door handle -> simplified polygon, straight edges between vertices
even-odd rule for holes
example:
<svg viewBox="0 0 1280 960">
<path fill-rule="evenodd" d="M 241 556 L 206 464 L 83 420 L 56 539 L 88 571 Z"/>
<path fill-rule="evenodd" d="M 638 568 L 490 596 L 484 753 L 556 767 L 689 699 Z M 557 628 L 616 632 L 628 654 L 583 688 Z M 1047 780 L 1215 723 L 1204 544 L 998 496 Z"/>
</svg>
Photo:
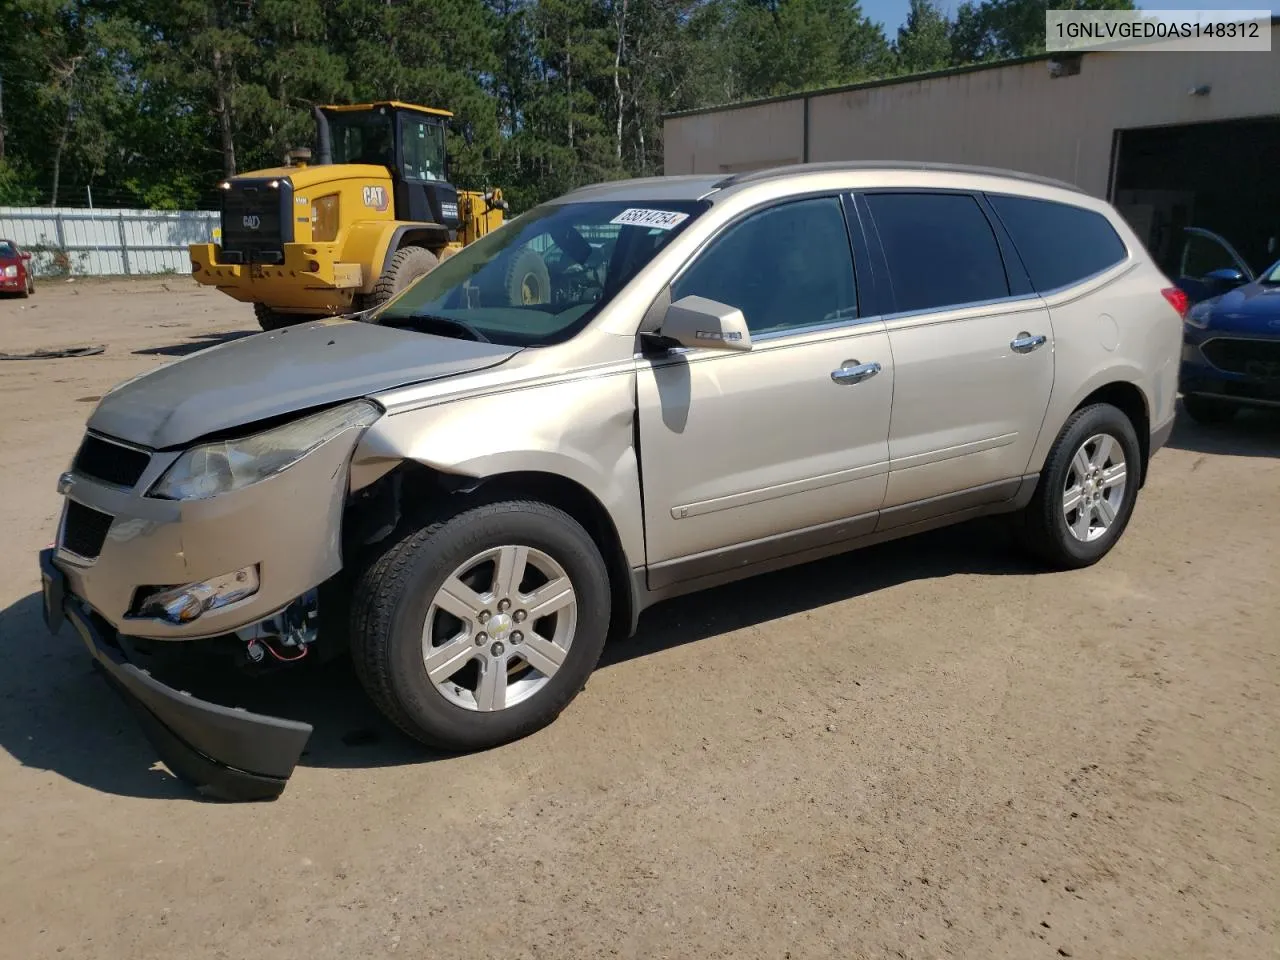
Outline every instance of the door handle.
<svg viewBox="0 0 1280 960">
<path fill-rule="evenodd" d="M 841 385 L 849 385 L 859 383 L 877 374 L 881 369 L 881 365 L 877 362 L 872 362 L 860 364 L 855 361 L 846 361 L 845 365 L 830 374 L 832 381 Z"/>
<path fill-rule="evenodd" d="M 1015 352 L 1022 353 L 1029 353 L 1045 343 L 1047 339 L 1045 335 L 1032 335 L 1026 331 L 1021 331 L 1015 339 L 1010 342 L 1010 346 Z"/>
</svg>

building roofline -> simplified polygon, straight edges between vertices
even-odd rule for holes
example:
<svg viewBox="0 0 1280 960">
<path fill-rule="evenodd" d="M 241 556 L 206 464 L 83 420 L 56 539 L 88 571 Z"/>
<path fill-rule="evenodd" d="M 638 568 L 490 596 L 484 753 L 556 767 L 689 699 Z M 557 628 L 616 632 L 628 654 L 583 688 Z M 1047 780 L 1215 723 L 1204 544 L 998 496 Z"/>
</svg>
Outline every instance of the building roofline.
<svg viewBox="0 0 1280 960">
<path fill-rule="evenodd" d="M 966 65 L 921 73 L 882 78 L 835 86 L 815 88 L 808 90 L 671 112 L 662 115 L 660 119 L 664 120 L 743 109 L 822 96 L 928 80 L 1052 59 L 1061 54 L 1039 54 L 1030 56 Z"/>
<path fill-rule="evenodd" d="M 1106 52 L 1117 53 L 1130 52 L 1133 48 L 1127 45 L 1122 49 L 1096 48 L 1035 54 L 1019 57 L 969 64 L 937 70 L 875 79 L 847 84 L 809 89 L 796 92 L 670 112 L 661 115 L 660 120 L 665 120 L 730 111 L 817 97 L 937 79 L 1046 61 Z M 1280 15 L 1274 15 L 1269 19 L 1273 27 L 1280 25 Z"/>
</svg>

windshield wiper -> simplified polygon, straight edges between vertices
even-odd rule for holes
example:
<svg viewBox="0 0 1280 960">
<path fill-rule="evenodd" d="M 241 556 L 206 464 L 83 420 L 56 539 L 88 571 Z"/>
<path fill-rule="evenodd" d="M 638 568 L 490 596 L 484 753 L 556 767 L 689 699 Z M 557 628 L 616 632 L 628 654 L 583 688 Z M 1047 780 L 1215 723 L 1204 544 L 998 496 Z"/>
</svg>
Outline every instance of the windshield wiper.
<svg viewBox="0 0 1280 960">
<path fill-rule="evenodd" d="M 462 320 L 433 314 L 412 314 L 382 319 L 382 325 L 399 327 L 406 326 L 424 327 L 436 326 L 463 333 L 467 337 L 478 342 L 493 343 L 488 337 L 473 325 Z"/>
</svg>

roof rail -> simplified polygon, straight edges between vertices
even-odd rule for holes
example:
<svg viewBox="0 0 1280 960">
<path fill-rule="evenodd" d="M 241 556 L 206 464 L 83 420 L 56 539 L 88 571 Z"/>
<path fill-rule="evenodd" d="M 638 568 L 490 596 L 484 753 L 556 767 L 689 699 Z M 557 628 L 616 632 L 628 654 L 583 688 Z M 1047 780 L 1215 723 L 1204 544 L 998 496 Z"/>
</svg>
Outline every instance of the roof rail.
<svg viewBox="0 0 1280 960">
<path fill-rule="evenodd" d="M 1067 182 L 1035 174 L 1001 168 L 929 161 L 832 161 L 792 164 L 732 174 L 714 184 L 718 190 L 732 186 L 775 179 L 804 172 L 840 172 L 909 170 L 959 173 L 1003 177 L 1050 186 L 1082 194 L 1087 193 L 1081 187 Z"/>
</svg>

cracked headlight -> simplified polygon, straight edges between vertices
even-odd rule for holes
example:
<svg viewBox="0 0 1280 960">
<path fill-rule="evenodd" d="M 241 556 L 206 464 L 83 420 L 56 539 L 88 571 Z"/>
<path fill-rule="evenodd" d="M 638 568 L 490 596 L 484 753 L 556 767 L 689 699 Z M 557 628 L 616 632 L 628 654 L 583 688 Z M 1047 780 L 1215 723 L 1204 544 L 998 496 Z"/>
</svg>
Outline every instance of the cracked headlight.
<svg viewBox="0 0 1280 960">
<path fill-rule="evenodd" d="M 281 472 L 300 460 L 310 452 L 348 429 L 366 427 L 380 416 L 380 409 L 371 402 L 362 400 L 341 405 L 244 438 L 203 444 L 185 451 L 155 484 L 148 495 L 158 498 L 176 500 L 199 500 L 236 490 Z"/>
</svg>

